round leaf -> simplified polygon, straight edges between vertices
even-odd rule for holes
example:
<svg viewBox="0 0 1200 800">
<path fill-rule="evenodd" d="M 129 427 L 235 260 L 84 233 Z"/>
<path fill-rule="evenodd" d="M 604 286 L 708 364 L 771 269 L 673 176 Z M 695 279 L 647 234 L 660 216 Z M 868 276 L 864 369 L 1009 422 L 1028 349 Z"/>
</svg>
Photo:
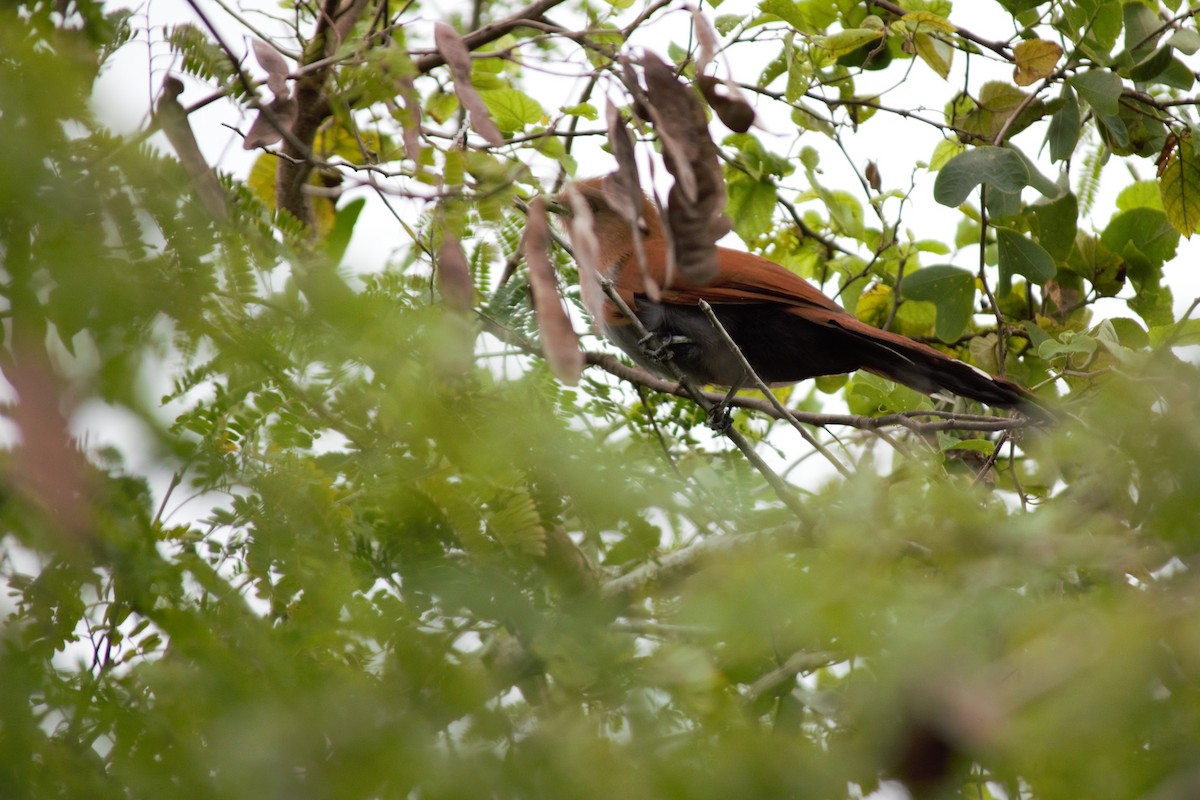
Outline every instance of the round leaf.
<svg viewBox="0 0 1200 800">
<path fill-rule="evenodd" d="M 1019 192 L 1029 181 L 1028 170 L 1019 155 L 1005 148 L 985 146 L 963 152 L 949 161 L 939 172 L 934 187 L 934 199 L 940 204 L 952 207 L 960 206 L 978 185 L 986 183 L 1004 192 Z"/>
<path fill-rule="evenodd" d="M 1078 92 L 1099 114 L 1116 115 L 1119 110 L 1118 102 L 1123 86 L 1121 79 L 1115 74 L 1107 70 L 1093 69 L 1072 76 L 1067 80 Z"/>
<path fill-rule="evenodd" d="M 959 338 L 968 325 L 973 311 L 976 287 L 974 275 L 966 270 L 948 265 L 936 265 L 923 268 L 905 277 L 901 285 L 901 293 L 904 298 L 935 303 L 937 310 L 935 331 L 938 338 L 947 343 Z"/>
<path fill-rule="evenodd" d="M 1189 238 L 1195 232 L 1200 221 L 1200 163 L 1189 147 L 1180 147 L 1170 158 L 1159 180 L 1159 189 L 1163 206 L 1168 220 L 1175 229 Z"/>
<path fill-rule="evenodd" d="M 1014 48 L 1013 53 L 1016 64 L 1014 71 L 1014 82 L 1019 86 L 1027 86 L 1053 73 L 1056 65 L 1063 52 L 1061 46 L 1054 42 L 1038 39 L 1019 42 Z"/>
<path fill-rule="evenodd" d="M 1012 274 L 1020 274 L 1032 282 L 1040 284 L 1055 276 L 1056 268 L 1053 259 L 1045 249 L 1028 238 L 1011 230 L 997 229 L 997 235 L 1001 293 L 1006 295 L 1011 283 Z"/>
</svg>

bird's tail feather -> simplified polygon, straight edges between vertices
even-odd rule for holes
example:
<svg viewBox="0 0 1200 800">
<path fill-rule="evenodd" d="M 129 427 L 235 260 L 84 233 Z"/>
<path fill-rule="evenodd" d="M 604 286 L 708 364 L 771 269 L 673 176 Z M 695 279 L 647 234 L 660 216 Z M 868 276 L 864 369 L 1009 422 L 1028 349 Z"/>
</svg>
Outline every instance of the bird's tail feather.
<svg viewBox="0 0 1200 800">
<path fill-rule="evenodd" d="M 1055 416 L 1036 396 L 1016 383 L 996 377 L 921 343 L 900 335 L 878 329 L 855 320 L 860 325 L 844 325 L 847 331 L 861 340 L 869 340 L 873 347 L 865 348 L 863 367 L 869 371 L 927 394 L 948 391 L 994 407 L 1014 409 L 1032 418 L 1051 422 Z"/>
</svg>

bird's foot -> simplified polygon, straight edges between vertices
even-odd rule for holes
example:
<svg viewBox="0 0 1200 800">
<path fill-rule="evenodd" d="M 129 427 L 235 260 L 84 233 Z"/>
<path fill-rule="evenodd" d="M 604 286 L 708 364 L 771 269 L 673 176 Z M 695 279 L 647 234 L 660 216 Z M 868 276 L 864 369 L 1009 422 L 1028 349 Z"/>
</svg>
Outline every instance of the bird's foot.
<svg viewBox="0 0 1200 800">
<path fill-rule="evenodd" d="M 731 413 L 732 401 L 745 381 L 740 381 L 730 387 L 725 397 L 716 405 L 712 407 L 708 413 L 708 426 L 715 431 L 722 434 L 729 430 L 732 425 L 732 417 Z"/>
<path fill-rule="evenodd" d="M 721 403 L 711 409 L 708 413 L 707 426 L 715 432 L 719 434 L 725 434 L 732 426 L 732 416 L 730 407 L 726 403 Z"/>
<path fill-rule="evenodd" d="M 638 341 L 639 346 L 647 356 L 657 362 L 665 362 L 673 356 L 672 347 L 683 344 L 688 344 L 693 341 L 687 337 L 677 335 L 661 336 L 656 333 L 649 333 Z"/>
</svg>

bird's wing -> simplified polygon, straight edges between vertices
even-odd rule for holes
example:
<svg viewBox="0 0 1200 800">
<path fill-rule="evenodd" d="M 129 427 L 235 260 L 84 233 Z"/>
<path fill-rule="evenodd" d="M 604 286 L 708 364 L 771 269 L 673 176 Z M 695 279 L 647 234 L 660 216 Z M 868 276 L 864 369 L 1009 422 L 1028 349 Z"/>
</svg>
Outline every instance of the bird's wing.
<svg viewBox="0 0 1200 800">
<path fill-rule="evenodd" d="M 719 272 L 714 282 L 701 286 L 693 286 L 683 282 L 677 271 L 670 286 L 666 285 L 666 242 L 658 238 L 644 242 L 646 273 L 661 290 L 661 302 L 693 306 L 703 299 L 713 305 L 724 304 L 769 303 L 808 311 L 821 310 L 835 317 L 848 314 L 843 308 L 803 278 L 765 258 L 749 253 L 717 247 Z M 636 296 L 646 296 L 645 280 L 636 255 L 626 258 L 615 276 L 614 286 L 625 301 L 635 308 Z"/>
</svg>

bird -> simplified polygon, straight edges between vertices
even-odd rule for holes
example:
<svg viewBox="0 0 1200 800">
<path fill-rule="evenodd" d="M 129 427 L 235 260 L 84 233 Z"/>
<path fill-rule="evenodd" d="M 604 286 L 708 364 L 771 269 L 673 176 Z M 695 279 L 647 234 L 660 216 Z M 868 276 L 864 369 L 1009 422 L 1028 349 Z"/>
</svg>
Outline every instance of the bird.
<svg viewBox="0 0 1200 800">
<path fill-rule="evenodd" d="M 668 359 L 695 384 L 731 387 L 730 397 L 748 378 L 741 360 L 714 327 L 699 303 L 705 301 L 759 378 L 772 387 L 793 384 L 807 379 L 864 370 L 931 396 L 947 391 L 997 408 L 1017 410 L 1029 418 L 1044 421 L 1054 417 L 1039 399 L 1016 383 L 996 377 L 916 340 L 864 323 L 802 277 L 764 257 L 717 245 L 715 278 L 702 284 L 691 283 L 680 269 L 668 270 L 670 244 L 655 205 L 643 194 L 638 231 L 611 203 L 604 176 L 575 181 L 573 186 L 590 210 L 595 266 L 650 334 L 649 341 L 610 297 L 584 288 L 585 303 L 602 333 L 645 369 L 660 375 L 670 375 L 663 361 Z M 580 238 L 579 220 L 568 218 L 565 226 L 572 242 Z"/>
</svg>

